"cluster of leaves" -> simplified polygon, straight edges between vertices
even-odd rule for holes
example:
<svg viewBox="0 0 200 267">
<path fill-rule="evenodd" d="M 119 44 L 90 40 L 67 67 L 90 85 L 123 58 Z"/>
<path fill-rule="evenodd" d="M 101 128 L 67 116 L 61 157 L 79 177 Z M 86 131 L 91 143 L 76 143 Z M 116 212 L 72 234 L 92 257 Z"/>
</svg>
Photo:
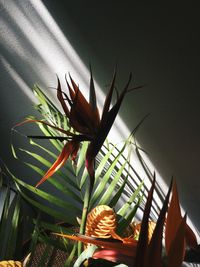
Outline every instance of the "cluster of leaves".
<svg viewBox="0 0 200 267">
<path fill-rule="evenodd" d="M 179 204 L 178 194 L 175 182 L 171 183 L 168 192 L 166 196 L 150 241 L 148 239 L 148 234 L 149 220 L 153 197 L 153 193 L 155 189 L 155 178 L 149 191 L 143 216 L 141 228 L 138 242 L 132 237 L 123 239 L 120 243 L 118 239 L 114 240 L 93 238 L 87 236 L 77 235 L 71 235 L 62 234 L 61 236 L 74 240 L 92 244 L 98 246 L 99 248 L 96 253 L 96 247 L 93 251 L 91 249 L 84 253 L 77 261 L 77 266 L 80 266 L 80 263 L 87 258 L 91 257 L 110 260 L 116 262 L 120 262 L 126 264 L 130 267 L 132 266 L 137 267 L 149 267 L 154 266 L 161 267 L 165 265 L 171 267 L 180 267 L 184 259 L 186 249 L 186 245 L 193 248 L 197 248 L 197 241 L 193 232 L 186 222 L 186 215 L 182 217 Z M 163 247 L 162 243 L 163 239 L 163 233 L 165 233 L 165 250 L 163 255 Z M 172 194 L 171 200 L 169 202 L 171 190 Z"/>
<path fill-rule="evenodd" d="M 18 191 L 23 198 L 33 206 L 39 210 L 51 216 L 54 220 L 52 224 L 39 220 L 36 227 L 38 235 L 37 239 L 41 242 L 42 238 L 46 242 L 68 252 L 70 255 L 74 255 L 76 245 L 71 248 L 71 252 L 69 253 L 69 247 L 63 246 L 44 235 L 37 229 L 56 232 L 61 231 L 70 234 L 69 226 L 79 227 L 79 220 L 76 219 L 81 217 L 84 201 L 85 193 L 88 181 L 88 173 L 85 164 L 85 157 L 88 145 L 87 140 L 81 144 L 77 160 L 75 164 L 71 161 L 67 161 L 61 170 L 60 168 L 52 177 L 47 180 L 56 190 L 51 194 L 51 190 L 39 189 L 20 179 L 11 174 L 16 184 Z M 130 154 L 125 159 L 123 153 L 130 146 L 132 138 L 132 134 L 124 143 L 118 147 L 107 142 L 99 153 L 96 161 L 96 165 L 94 186 L 89 205 L 89 211 L 97 205 L 104 204 L 114 208 L 119 218 L 118 233 L 121 234 L 134 217 L 138 208 L 143 200 L 143 191 L 144 187 L 141 177 L 138 185 L 130 183 L 130 177 L 129 172 L 131 167 L 130 162 Z M 25 164 L 38 174 L 38 178 L 45 175 L 45 168 L 50 168 L 53 160 L 57 160 L 57 154 L 62 152 L 63 142 L 57 136 L 63 137 L 62 133 L 51 127 L 46 123 L 41 123 L 42 120 L 32 117 L 26 118 L 36 123 L 43 136 L 52 136 L 46 141 L 37 140 L 30 138 L 31 149 L 18 149 L 27 155 Z M 42 116 L 44 120 L 50 124 L 69 131 L 73 131 L 66 116 L 62 114 L 52 102 L 42 91 L 38 86 L 34 86 L 34 92 L 39 102 L 36 108 Z M 127 197 L 123 205 L 118 205 L 123 195 Z M 58 226 L 54 222 L 65 222 L 67 227 Z M 17 159 L 18 151 L 12 146 L 13 152 Z M 46 157 L 41 156 L 44 152 Z M 139 176 L 134 169 L 135 175 Z M 32 151 L 37 148 L 37 152 Z M 129 193 L 125 194 L 128 190 Z M 70 256 L 70 259 L 74 257 Z"/>
<path fill-rule="evenodd" d="M 24 122 L 17 125 L 23 125 L 27 122 L 36 124 L 42 134 L 36 136 L 28 135 L 30 143 L 32 149 L 18 149 L 30 157 L 30 161 L 26 160 L 25 164 L 42 177 L 35 187 L 11 174 L 20 195 L 33 206 L 42 212 L 47 214 L 54 219 L 53 223 L 48 223 L 38 218 L 35 222 L 35 226 L 31 246 L 32 253 L 30 262 L 32 262 L 38 242 L 47 244 L 47 252 L 43 255 L 42 264 L 47 260 L 48 251 L 52 246 L 66 252 L 68 256 L 65 266 L 71 266 L 73 260 L 77 250 L 78 245 L 62 239 L 56 239 L 46 235 L 47 231 L 61 233 L 66 237 L 79 241 L 93 244 L 104 248 L 97 252 L 95 247 L 90 247 L 88 251 L 89 255 L 95 254 L 95 257 L 105 257 L 109 251 L 114 252 L 116 261 L 125 263 L 129 261 L 129 266 L 141 267 L 162 266 L 163 262 L 162 255 L 162 241 L 166 214 L 168 209 L 165 235 L 168 266 L 180 267 L 184 256 L 185 246 L 185 241 L 192 246 L 196 246 L 196 240 L 191 230 L 186 223 L 186 215 L 182 219 L 175 185 L 174 184 L 171 203 L 168 211 L 169 199 L 172 186 L 171 184 L 167 196 L 163 198 L 163 205 L 151 240 L 148 244 L 148 223 L 151 217 L 151 210 L 153 199 L 153 192 L 155 188 L 155 180 L 146 165 L 141 156 L 139 148 L 136 144 L 136 153 L 147 175 L 152 182 L 152 186 L 147 196 L 139 239 L 138 241 L 133 240 L 120 243 L 113 243 L 83 236 L 84 232 L 84 222 L 88 212 L 95 206 L 104 204 L 114 208 L 118 218 L 118 234 L 121 235 L 135 216 L 137 210 L 144 202 L 145 196 L 143 192 L 145 188 L 141 179 L 130 163 L 130 154 L 124 159 L 124 153 L 132 142 L 133 132 L 120 148 L 107 142 L 107 145 L 103 143 L 113 123 L 129 84 L 130 80 L 115 104 L 110 110 L 112 94 L 114 89 L 115 75 L 106 99 L 101 120 L 94 100 L 92 104 L 87 102 L 72 79 L 72 89 L 68 83 L 71 99 L 61 90 L 59 81 L 57 91 L 59 100 L 65 112 L 64 116 L 38 86 L 34 86 L 34 92 L 39 102 L 36 108 L 43 118 L 30 117 Z M 45 181 L 49 182 L 54 191 L 36 188 Z M 80 228 L 80 233 L 72 237 L 73 227 Z M 130 177 L 130 168 L 139 182 L 131 184 L 135 177 Z M 90 92 L 94 97 L 94 87 L 91 75 Z M 85 256 L 81 255 L 74 266 L 79 266 Z M 18 152 L 12 147 L 14 155 L 17 159 Z M 128 192 L 124 202 L 119 204 L 122 198 Z M 173 253 L 178 246 L 179 248 L 176 257 Z M 91 110 L 95 113 L 94 120 L 91 115 Z M 67 101 L 71 109 L 66 105 L 65 101 Z M 42 139 L 46 139 L 45 146 Z M 62 227 L 59 222 L 64 222 Z M 32 151 L 37 148 L 37 152 Z M 71 156 L 72 160 L 67 160 Z M 79 255 L 81 246 L 79 245 Z M 46 145 L 48 139 L 48 147 Z"/>
<path fill-rule="evenodd" d="M 7 182 L 6 175 L 2 170 L 0 174 L 1 175 L 0 182 L 0 197 L 2 205 L 2 209 L 0 212 L 0 238 L 1 242 L 0 249 L 0 260 L 8 260 L 14 258 L 19 260 L 22 255 L 22 237 L 21 233 L 22 227 L 21 202 L 21 195 L 17 192 L 12 190 L 10 184 Z"/>
<path fill-rule="evenodd" d="M 0 213 L 0 238 L 1 242 L 0 247 L 0 262 L 4 265 L 7 260 L 7 264 L 14 266 L 15 262 L 10 260 L 14 259 L 17 265 L 17 266 L 21 264 L 22 260 L 26 261 L 25 257 L 31 250 L 32 255 L 28 265 L 25 266 L 31 266 L 32 258 L 34 257 L 36 250 L 36 245 L 38 241 L 45 243 L 46 251 L 52 244 L 46 235 L 44 236 L 41 231 L 42 227 L 39 228 L 39 218 L 34 222 L 35 226 L 33 230 L 31 226 L 33 223 L 27 213 L 26 215 L 24 210 L 27 205 L 23 200 L 23 198 L 18 190 L 13 189 L 13 184 L 9 181 L 10 172 L 5 165 L 3 166 L 3 170 L 1 170 L 0 175 L 0 197 L 2 210 L 1 208 Z M 44 262 L 46 262 L 49 260 L 49 254 L 45 253 L 38 262 L 38 266 L 44 267 Z M 30 227 L 26 227 L 27 223 L 30 223 Z M 29 206 L 32 212 L 31 206 Z M 31 233 L 31 236 L 28 234 Z"/>
</svg>

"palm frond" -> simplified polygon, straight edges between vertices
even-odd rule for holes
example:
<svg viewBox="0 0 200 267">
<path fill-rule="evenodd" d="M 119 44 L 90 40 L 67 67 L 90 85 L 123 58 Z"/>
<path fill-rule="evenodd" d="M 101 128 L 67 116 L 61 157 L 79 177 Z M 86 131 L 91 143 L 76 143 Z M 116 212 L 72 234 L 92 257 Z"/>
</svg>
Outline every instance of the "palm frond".
<svg viewBox="0 0 200 267">
<path fill-rule="evenodd" d="M 4 183 L 0 189 L 0 194 L 2 195 L 3 207 L 0 216 L 0 238 L 1 242 L 0 251 L 0 260 L 20 259 L 20 257 L 22 254 L 22 235 L 21 231 L 23 231 L 21 227 L 22 227 L 21 202 L 21 198 L 20 194 L 15 192 L 10 186 L 9 184 Z"/>
</svg>

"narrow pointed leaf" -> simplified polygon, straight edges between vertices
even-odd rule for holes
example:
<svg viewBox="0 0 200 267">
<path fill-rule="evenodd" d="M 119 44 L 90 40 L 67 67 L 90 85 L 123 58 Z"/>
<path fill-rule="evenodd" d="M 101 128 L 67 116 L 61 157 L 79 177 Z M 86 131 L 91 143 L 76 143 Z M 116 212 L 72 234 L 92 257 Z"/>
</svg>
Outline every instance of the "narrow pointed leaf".
<svg viewBox="0 0 200 267">
<path fill-rule="evenodd" d="M 13 128 L 21 126 L 27 123 L 39 123 L 50 127 L 58 131 L 67 135 L 71 135 L 71 133 L 67 130 L 65 130 L 56 126 L 52 125 L 49 123 L 45 121 L 34 119 L 27 119 L 15 125 Z"/>
<path fill-rule="evenodd" d="M 150 262 L 151 260 L 152 266 L 160 267 L 164 266 L 162 264 L 162 243 L 164 226 L 166 213 L 167 212 L 169 199 L 172 187 L 172 182 L 171 182 L 168 192 L 164 201 L 162 209 L 161 209 L 159 217 L 157 221 L 156 226 L 153 233 L 148 250 L 148 255 L 147 262 Z"/>
<path fill-rule="evenodd" d="M 136 201 L 140 194 L 142 190 L 144 183 L 142 182 L 137 188 L 128 200 L 123 205 L 117 212 L 117 214 L 118 214 L 123 217 L 126 216 L 127 212 L 129 209 L 132 203 L 136 202 Z"/>
<path fill-rule="evenodd" d="M 78 160 L 76 166 L 77 164 L 76 171 L 76 175 L 77 177 L 79 173 L 81 168 L 84 166 L 85 162 L 85 157 L 88 145 L 88 142 L 83 142 L 80 150 L 79 151 Z"/>
<path fill-rule="evenodd" d="M 96 138 L 90 143 L 87 155 L 88 159 L 95 158 L 97 154 L 102 146 L 111 128 L 118 113 L 122 102 L 125 95 L 127 89 L 131 80 L 131 75 L 129 79 L 129 80 L 116 103 L 107 114 L 106 116 L 105 123 L 100 125 L 99 132 Z"/>
<path fill-rule="evenodd" d="M 151 207 L 155 185 L 155 177 L 154 179 L 151 188 L 149 191 L 147 201 L 146 203 L 142 221 L 142 223 L 139 238 L 137 249 L 136 257 L 134 267 L 144 267 L 145 261 L 147 255 L 148 241 L 148 226 L 149 218 Z"/>
<path fill-rule="evenodd" d="M 58 169 L 57 174 L 71 186 L 77 190 L 79 190 L 79 186 L 78 188 L 76 181 L 75 183 L 75 178 L 73 170 L 70 164 L 65 164 L 64 167 L 64 172 L 63 172 L 59 170 Z M 57 159 L 57 155 L 49 150 L 38 144 L 32 140 L 30 140 L 30 144 L 38 147 L 53 158 L 55 160 Z M 34 169 L 34 167 L 36 172 L 38 172 L 42 177 L 45 173 L 45 172 L 39 168 L 31 164 L 27 163 L 25 164 L 29 165 L 32 168 Z M 35 157 L 33 156 L 35 155 L 31 153 L 27 151 L 26 151 L 28 154 L 32 156 L 38 160 L 41 158 Z M 44 166 L 47 166 L 49 169 L 51 165 L 51 163 L 49 162 L 47 162 L 47 165 Z M 37 156 L 39 156 L 38 153 Z M 38 161 L 42 162 L 40 160 Z"/>
<path fill-rule="evenodd" d="M 55 175 L 55 178 L 54 176 L 47 180 L 49 182 L 64 194 L 71 197 L 75 200 L 79 202 L 82 202 L 82 199 L 80 197 L 80 191 L 76 184 L 73 182 L 71 176 L 74 178 L 76 177 L 71 173 L 70 173 L 68 169 L 65 174 L 59 170 L 58 170 Z M 51 167 L 51 163 L 46 160 L 38 155 L 34 153 L 30 152 L 26 150 L 21 150 L 23 151 L 30 155 L 41 163 L 50 168 Z M 44 176 L 45 172 L 40 168 L 39 167 L 34 165 L 27 162 L 24 162 L 24 165 L 25 164 L 35 171 L 41 176 Z"/>
<path fill-rule="evenodd" d="M 116 77 L 116 70 L 114 73 L 113 80 L 112 80 L 110 88 L 108 94 L 107 94 L 103 109 L 102 113 L 101 124 L 102 125 L 104 125 L 107 119 L 107 115 L 110 108 L 111 100 L 112 100 L 112 96 L 114 88 Z"/>
<path fill-rule="evenodd" d="M 187 246 L 191 248 L 195 248 L 194 249 L 198 246 L 197 238 L 196 236 L 188 224 L 186 224 L 185 234 L 186 242 Z"/>
<path fill-rule="evenodd" d="M 97 188 L 95 190 L 93 195 L 91 199 L 91 206 L 94 206 L 95 203 L 99 198 L 104 191 L 107 184 L 116 166 L 119 161 L 120 157 L 123 152 L 125 148 L 125 145 L 124 145 L 121 150 L 119 154 L 117 154 L 111 163 L 111 164 L 101 180 L 99 178 L 98 182 L 99 181 Z M 107 153 L 110 155 L 110 152 Z M 104 163 L 106 162 L 104 161 L 103 161 Z M 112 149 L 111 150 L 112 152 Z"/>
<path fill-rule="evenodd" d="M 165 239 L 165 243 L 167 254 L 168 254 L 171 245 L 176 235 L 177 231 L 178 228 L 182 220 L 181 212 L 179 204 L 179 200 L 176 183 L 174 181 L 173 183 L 172 192 L 172 196 L 170 204 L 168 211 L 168 214 L 166 222 L 166 228 L 165 235 L 166 235 Z"/>
<path fill-rule="evenodd" d="M 63 148 L 62 152 L 61 153 L 58 157 L 57 159 L 51 167 L 46 173 L 43 177 L 36 185 L 37 188 L 40 185 L 50 177 L 59 169 L 60 169 L 67 160 L 72 152 L 78 149 L 78 144 L 72 141 L 73 142 L 68 142 Z"/>
<path fill-rule="evenodd" d="M 186 214 L 181 221 L 181 222 L 178 227 L 176 234 L 170 246 L 167 257 L 168 259 L 169 266 L 177 267 L 181 267 L 182 266 L 182 262 L 184 258 L 185 252 L 185 248 L 186 246 L 185 241 L 185 237 L 186 219 Z"/>
<path fill-rule="evenodd" d="M 101 151 L 102 158 L 101 158 L 98 166 L 96 170 L 95 171 L 95 180 L 97 180 L 97 182 L 99 178 L 102 173 L 102 172 L 105 168 L 105 167 L 107 164 L 109 160 L 109 159 L 113 152 L 115 148 L 115 146 L 114 146 L 109 150 L 105 154 Z M 98 159 L 98 156 L 97 157 Z"/>
<path fill-rule="evenodd" d="M 92 106 L 85 98 L 74 81 L 70 75 L 70 78 L 73 88 L 75 92 L 75 96 L 74 93 L 71 96 L 72 100 L 73 100 L 73 104 L 71 108 L 70 117 L 70 121 L 72 117 L 72 111 L 76 113 L 73 114 L 73 119 L 79 119 L 77 118 L 81 116 L 82 120 L 85 124 L 86 126 L 92 130 L 92 128 L 96 127 L 99 123 L 96 119 L 98 119 L 98 117 L 94 117 L 93 111 L 94 111 Z M 82 125 L 83 126 L 84 126 L 83 122 Z M 81 121 L 78 122 L 81 123 Z M 71 90 L 70 93 L 71 94 Z"/>
<path fill-rule="evenodd" d="M 19 229 L 20 211 L 20 201 L 21 199 L 19 193 L 12 201 L 14 205 L 14 210 L 12 214 L 11 225 L 9 231 L 8 241 L 7 246 L 6 254 L 6 258 L 10 259 L 15 257 L 16 256 L 15 253 L 16 249 L 19 244 L 17 244 L 17 236 L 19 233 Z"/>
<path fill-rule="evenodd" d="M 122 184 L 120 186 L 118 190 L 117 189 L 115 194 L 110 201 L 108 205 L 109 206 L 112 208 L 116 206 L 117 203 L 121 197 L 124 192 L 124 189 L 127 182 L 128 176 L 129 175 L 127 175 L 124 180 Z"/>
<path fill-rule="evenodd" d="M 132 239 L 132 243 L 122 243 L 122 242 L 117 240 L 101 239 L 90 237 L 82 235 L 69 235 L 54 233 L 55 234 L 59 236 L 63 236 L 63 237 L 71 239 L 71 240 L 80 241 L 87 244 L 94 244 L 94 245 L 110 249 L 117 249 L 121 251 L 124 255 L 134 256 L 134 255 L 136 251 L 137 241 L 133 240 Z"/>
<path fill-rule="evenodd" d="M 118 224 L 117 231 L 119 235 L 123 235 L 123 234 L 125 230 L 130 224 L 133 220 L 133 218 L 134 218 L 137 211 L 141 203 L 143 198 L 141 197 L 143 196 L 140 196 L 137 201 L 129 212 L 128 211 L 126 215 L 124 218 L 120 220 Z"/>
<path fill-rule="evenodd" d="M 61 85 L 59 80 L 57 76 L 58 83 L 57 90 L 57 97 L 61 104 L 64 111 L 67 116 L 69 116 L 69 110 L 67 106 L 63 97 L 63 94 L 61 89 Z"/>
<path fill-rule="evenodd" d="M 6 230 L 8 217 L 10 202 L 10 187 L 7 187 L 6 194 L 5 192 L 5 197 L 3 207 L 2 213 L 0 219 L 0 237 L 3 241 L 5 239 L 5 235 L 7 231 Z M 3 259 L 5 255 L 5 249 L 6 243 L 5 241 L 3 246 L 2 244 L 0 247 L 0 258 Z"/>
<path fill-rule="evenodd" d="M 100 122 L 100 118 L 99 111 L 97 105 L 96 96 L 94 82 L 91 67 L 90 69 L 91 74 L 90 83 L 90 93 L 89 98 L 90 96 L 89 102 L 93 110 L 94 121 L 95 123 L 95 128 L 97 128 L 99 126 Z"/>
<path fill-rule="evenodd" d="M 84 168 L 81 178 L 80 183 L 80 189 L 82 189 L 85 184 L 87 180 L 88 174 L 88 172 L 86 168 Z"/>
<path fill-rule="evenodd" d="M 73 225 L 77 225 L 76 216 L 80 216 L 80 212 L 79 208 L 74 205 L 74 203 L 64 201 L 55 197 L 50 194 L 36 188 L 30 185 L 29 185 L 22 181 L 18 179 L 7 169 L 8 173 L 10 174 L 14 181 L 18 190 L 24 199 L 25 199 L 40 210 L 50 215 L 55 218 L 59 219 L 59 220 L 67 222 Z M 46 200 L 52 204 L 59 206 L 67 211 L 68 210 L 72 216 L 68 216 L 66 211 L 65 213 L 55 210 L 55 207 L 49 207 L 30 197 L 25 193 L 22 191 L 20 186 L 22 186 L 26 188 L 42 198 Z"/>
<path fill-rule="evenodd" d="M 116 186 L 118 183 L 123 171 L 124 171 L 125 167 L 127 163 L 128 162 L 125 162 L 115 175 L 111 183 L 109 183 L 108 188 L 107 188 L 99 201 L 99 205 L 107 204 L 111 198 L 112 195 L 115 194 L 115 190 Z"/>
<path fill-rule="evenodd" d="M 45 95 L 38 85 L 34 85 L 33 90 L 37 98 L 42 105 L 42 107 L 44 107 L 48 106 L 48 110 L 51 110 L 55 112 L 59 112 L 58 108 L 54 105 L 52 101 Z"/>
<path fill-rule="evenodd" d="M 39 125 L 38 125 L 41 131 L 42 131 L 44 135 L 49 136 L 55 136 L 55 133 L 51 130 L 45 126 L 41 124 Z M 60 153 L 63 147 L 63 145 L 59 140 L 49 139 L 48 140 Z"/>
</svg>

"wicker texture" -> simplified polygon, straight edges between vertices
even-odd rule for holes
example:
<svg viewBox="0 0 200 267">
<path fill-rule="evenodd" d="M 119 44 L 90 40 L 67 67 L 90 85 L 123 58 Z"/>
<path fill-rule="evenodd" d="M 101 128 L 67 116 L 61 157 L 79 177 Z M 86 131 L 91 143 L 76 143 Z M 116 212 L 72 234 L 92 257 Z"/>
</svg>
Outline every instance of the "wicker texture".
<svg viewBox="0 0 200 267">
<path fill-rule="evenodd" d="M 63 267 L 65 262 L 67 258 L 67 253 L 61 250 L 50 247 L 44 244 L 40 243 L 41 244 L 38 244 L 34 253 L 32 261 L 30 266 L 29 266 L 30 254 L 24 261 L 24 265 L 22 266 L 27 266 L 27 263 L 29 267 L 35 267 L 39 266 L 41 263 L 43 257 L 47 252 L 48 250 L 48 256 L 46 262 L 43 262 L 43 267 L 51 266 L 52 267 Z M 25 263 L 26 261 L 26 265 Z"/>
</svg>

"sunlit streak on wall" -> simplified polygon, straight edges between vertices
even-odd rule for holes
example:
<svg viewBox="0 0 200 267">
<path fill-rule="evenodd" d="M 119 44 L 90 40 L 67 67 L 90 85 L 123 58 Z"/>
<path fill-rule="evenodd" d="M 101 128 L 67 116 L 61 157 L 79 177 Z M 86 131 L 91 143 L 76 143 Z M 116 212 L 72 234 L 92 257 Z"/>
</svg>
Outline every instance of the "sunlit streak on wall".
<svg viewBox="0 0 200 267">
<path fill-rule="evenodd" d="M 32 0 L 28 3 L 26 3 L 28 12 L 27 15 L 24 11 L 22 2 L 18 1 L 12 2 L 5 2 L 1 1 L 3 8 L 6 13 L 6 17 L 9 16 L 9 23 L 3 18 L 1 18 L 1 31 L 4 33 L 3 42 L 13 53 L 17 53 L 19 57 L 19 61 L 22 58 L 37 71 L 40 77 L 48 87 L 53 83 L 56 87 L 56 74 L 58 74 L 63 84 L 64 84 L 64 74 L 69 71 L 75 80 L 77 80 L 81 88 L 84 92 L 84 94 L 88 94 L 89 77 L 90 75 L 88 70 L 55 22 L 41 1 L 37 0 Z M 119 117 L 115 128 L 121 129 L 119 134 L 119 130 L 114 132 L 112 139 L 119 140 L 122 136 L 125 137 L 130 133 L 128 129 Z M 104 99 L 104 95 L 96 83 L 96 89 L 98 97 L 99 106 L 102 107 Z M 33 51 L 27 51 L 27 47 L 30 50 L 30 45 L 33 50 L 36 50 L 39 56 L 45 64 L 45 66 L 36 61 L 32 52 Z M 12 25 L 16 28 L 14 32 L 12 29 Z M 24 40 L 29 44 L 24 45 Z M 48 69 L 48 73 L 44 68 Z"/>
<path fill-rule="evenodd" d="M 31 102 L 36 103 L 36 99 L 33 94 L 29 87 L 25 82 L 19 75 L 12 67 L 7 61 L 7 60 L 2 57 L 4 56 L 1 56 L 0 59 L 1 62 L 7 71 L 10 75 L 11 77 L 23 92 L 31 101 Z"/>
</svg>

